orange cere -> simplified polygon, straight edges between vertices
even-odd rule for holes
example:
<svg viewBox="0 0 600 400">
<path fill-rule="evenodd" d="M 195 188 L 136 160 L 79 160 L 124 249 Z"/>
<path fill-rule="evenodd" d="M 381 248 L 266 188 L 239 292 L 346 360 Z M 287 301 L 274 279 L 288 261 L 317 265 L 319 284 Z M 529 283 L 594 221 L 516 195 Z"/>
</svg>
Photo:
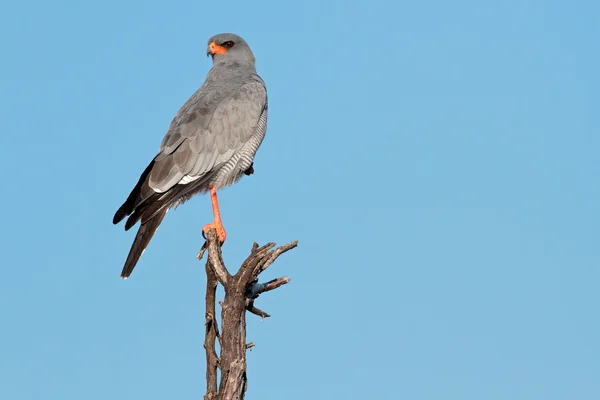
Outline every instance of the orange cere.
<svg viewBox="0 0 600 400">
<path fill-rule="evenodd" d="M 209 46 L 210 50 L 211 50 L 212 54 L 223 54 L 227 53 L 227 51 L 225 47 L 217 45 L 215 42 L 211 42 Z"/>
</svg>

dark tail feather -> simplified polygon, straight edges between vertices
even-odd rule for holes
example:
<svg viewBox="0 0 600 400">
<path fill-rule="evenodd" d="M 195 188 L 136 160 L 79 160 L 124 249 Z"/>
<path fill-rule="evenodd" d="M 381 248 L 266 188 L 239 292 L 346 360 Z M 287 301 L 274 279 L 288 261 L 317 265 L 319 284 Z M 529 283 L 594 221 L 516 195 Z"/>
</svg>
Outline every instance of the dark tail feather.
<svg viewBox="0 0 600 400">
<path fill-rule="evenodd" d="M 161 194 L 155 194 L 146 201 L 133 211 L 127 220 L 125 224 L 125 230 L 127 231 L 143 218 L 147 220 L 151 219 L 155 216 L 164 208 L 165 204 L 159 200 Z M 148 212 L 149 208 L 153 210 L 152 212 Z"/>
<path fill-rule="evenodd" d="M 208 190 L 208 185 L 202 185 L 208 179 L 202 179 L 204 180 L 197 181 L 192 185 L 177 185 L 173 187 L 166 193 L 156 193 L 146 198 L 141 204 L 137 205 L 125 223 L 125 230 L 127 231 L 139 221 L 148 220 L 155 217 L 165 209 L 177 203 L 177 199 L 185 199 L 190 196 L 190 193 L 201 193 Z M 212 175 L 208 175 L 209 179 Z"/>
<path fill-rule="evenodd" d="M 146 184 L 144 188 L 144 184 L 154 164 L 154 159 L 146 168 L 139 178 L 138 182 L 122 206 L 118 209 L 113 218 L 113 224 L 117 224 L 127 216 L 131 214 L 149 195 L 141 191 L 148 192 Z"/>
<path fill-rule="evenodd" d="M 143 222 L 142 223 L 137 233 L 127 258 L 121 274 L 121 278 L 128 279 L 139 259 L 149 243 L 163 219 L 168 209 L 162 210 L 151 219 Z"/>
</svg>

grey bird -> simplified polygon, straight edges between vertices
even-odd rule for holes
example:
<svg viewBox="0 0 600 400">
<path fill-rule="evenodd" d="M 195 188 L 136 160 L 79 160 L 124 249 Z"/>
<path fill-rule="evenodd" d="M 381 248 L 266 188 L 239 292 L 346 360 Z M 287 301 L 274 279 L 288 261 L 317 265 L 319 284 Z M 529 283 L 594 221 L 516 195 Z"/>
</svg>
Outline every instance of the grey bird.
<svg viewBox="0 0 600 400">
<path fill-rule="evenodd" d="M 113 224 L 117 224 L 129 215 L 124 227 L 127 231 L 140 220 L 140 225 L 122 271 L 121 278 L 128 278 L 169 209 L 183 203 L 196 194 L 210 192 L 214 218 L 213 222 L 203 227 L 204 234 L 214 227 L 221 242 L 225 242 L 226 233 L 221 220 L 216 191 L 234 183 L 244 175 L 252 175 L 254 157 L 266 134 L 268 106 L 266 85 L 256 71 L 254 55 L 245 40 L 235 34 L 223 33 L 211 37 L 208 41 L 207 55 L 212 57 L 213 65 L 203 84 L 179 110 L 170 125 L 157 154 L 143 172 L 127 199 L 114 215 Z"/>
</svg>

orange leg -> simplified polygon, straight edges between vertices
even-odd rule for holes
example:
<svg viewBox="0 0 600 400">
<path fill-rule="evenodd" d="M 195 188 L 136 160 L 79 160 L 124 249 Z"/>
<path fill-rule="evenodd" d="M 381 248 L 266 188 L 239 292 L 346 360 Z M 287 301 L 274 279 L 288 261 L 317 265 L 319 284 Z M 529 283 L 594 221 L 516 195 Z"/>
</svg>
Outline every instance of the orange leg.
<svg viewBox="0 0 600 400">
<path fill-rule="evenodd" d="M 214 220 L 212 223 L 208 224 L 203 227 L 203 231 L 206 235 L 211 228 L 215 228 L 218 236 L 221 242 L 224 243 L 226 238 L 226 232 L 223 226 L 220 214 L 218 202 L 217 195 L 216 191 L 212 185 L 210 188 L 210 193 L 213 211 L 214 216 Z"/>
</svg>

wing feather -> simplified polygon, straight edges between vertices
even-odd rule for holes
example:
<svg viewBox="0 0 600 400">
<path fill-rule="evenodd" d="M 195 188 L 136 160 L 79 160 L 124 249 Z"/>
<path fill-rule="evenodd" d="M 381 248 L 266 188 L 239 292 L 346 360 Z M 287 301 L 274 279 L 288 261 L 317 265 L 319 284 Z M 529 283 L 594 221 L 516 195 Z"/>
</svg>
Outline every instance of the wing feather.
<svg viewBox="0 0 600 400">
<path fill-rule="evenodd" d="M 188 112 L 188 116 L 178 118 L 181 122 L 172 125 L 164 140 L 160 151 L 155 160 L 156 164 L 150 174 L 149 181 L 150 186 L 157 192 L 165 192 L 178 183 L 185 184 L 201 178 L 229 161 L 252 136 L 255 132 L 266 103 L 266 89 L 262 81 L 254 81 L 240 87 L 227 96 L 216 106 L 212 115 L 206 124 L 206 108 L 200 102 L 196 108 L 192 107 Z"/>
</svg>

